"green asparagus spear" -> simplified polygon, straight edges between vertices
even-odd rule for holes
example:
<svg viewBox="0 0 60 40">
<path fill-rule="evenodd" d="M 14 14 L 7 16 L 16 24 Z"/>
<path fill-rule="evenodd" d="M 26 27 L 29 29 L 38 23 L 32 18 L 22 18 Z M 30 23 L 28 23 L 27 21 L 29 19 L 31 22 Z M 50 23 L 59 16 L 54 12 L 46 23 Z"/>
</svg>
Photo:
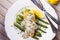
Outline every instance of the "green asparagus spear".
<svg viewBox="0 0 60 40">
<path fill-rule="evenodd" d="M 21 17 L 17 16 L 16 19 L 17 20 L 22 21 L 23 19 Z"/>
<path fill-rule="evenodd" d="M 30 11 L 30 9 L 26 8 L 25 11 Z"/>
<path fill-rule="evenodd" d="M 44 28 L 48 28 L 48 27 L 38 22 L 35 23 L 38 25 L 39 25 Z"/>
<path fill-rule="evenodd" d="M 46 24 L 50 24 L 48 22 L 44 21 L 45 20 L 38 18 L 36 15 L 36 18 Z"/>
<path fill-rule="evenodd" d="M 34 31 L 36 32 L 35 35 L 41 37 L 42 36 L 40 32 L 39 31 L 39 30 Z"/>
<path fill-rule="evenodd" d="M 21 13 L 24 13 L 26 10 L 27 12 L 31 10 L 28 8 L 23 8 L 21 11 Z"/>
<path fill-rule="evenodd" d="M 21 25 L 21 22 L 23 21 L 16 20 L 17 23 Z"/>
<path fill-rule="evenodd" d="M 18 16 L 23 19 L 23 16 L 19 14 L 16 16 Z"/>
<path fill-rule="evenodd" d="M 16 22 L 20 24 L 21 24 L 21 23 L 23 19 L 21 17 L 17 16 L 16 18 Z"/>
<path fill-rule="evenodd" d="M 46 24 L 50 24 L 42 19 L 39 20 Z"/>
<path fill-rule="evenodd" d="M 18 18 L 16 18 L 16 22 L 20 24 L 21 24 L 22 20 L 18 20 Z"/>
<path fill-rule="evenodd" d="M 44 33 L 47 33 L 45 31 L 40 28 L 37 29 L 41 31 Z"/>
<path fill-rule="evenodd" d="M 40 36 L 42 36 L 40 32 L 38 31 L 40 30 L 35 30 L 35 33 L 33 37 L 34 39 L 39 40 L 36 36 L 42 37 Z"/>
<path fill-rule="evenodd" d="M 17 22 L 14 22 L 14 26 L 15 26 L 19 29 L 24 32 L 26 30 L 24 28 L 20 26 Z"/>
<path fill-rule="evenodd" d="M 39 40 L 36 36 L 33 36 L 34 39 Z"/>
</svg>

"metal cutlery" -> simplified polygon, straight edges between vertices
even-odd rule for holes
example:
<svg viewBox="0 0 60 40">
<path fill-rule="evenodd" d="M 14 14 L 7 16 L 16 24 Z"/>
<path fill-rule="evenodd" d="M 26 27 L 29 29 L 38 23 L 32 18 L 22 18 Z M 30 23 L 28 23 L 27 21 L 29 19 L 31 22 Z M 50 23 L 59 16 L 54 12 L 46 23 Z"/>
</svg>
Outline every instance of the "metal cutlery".
<svg viewBox="0 0 60 40">
<path fill-rule="evenodd" d="M 55 27 L 51 22 L 46 14 L 45 15 L 49 22 L 52 29 L 54 33 L 57 33 L 59 30 L 55 28 Z"/>
<path fill-rule="evenodd" d="M 57 25 L 60 25 L 60 21 L 57 20 L 49 14 L 49 13 L 45 11 L 46 13 L 45 14 L 49 16 Z"/>
<path fill-rule="evenodd" d="M 45 12 L 47 12 L 45 14 L 49 16 L 57 25 L 60 25 L 60 21 L 57 20 L 51 15 L 46 11 L 41 2 L 41 0 L 39 0 L 40 4 L 41 4 L 44 11 Z"/>
<path fill-rule="evenodd" d="M 56 27 L 52 24 L 52 22 L 49 20 L 48 16 L 58 25 L 60 25 L 60 22 L 59 22 L 53 17 L 44 9 L 44 7 L 43 7 L 42 3 L 39 1 L 39 3 L 36 0 L 31 0 L 36 5 L 38 6 L 38 8 L 40 8 L 43 11 L 45 12 L 45 15 L 47 18 L 51 26 L 51 27 L 54 33 L 57 33 L 58 29 L 56 29 Z M 40 3 L 40 4 L 39 3 Z"/>
<path fill-rule="evenodd" d="M 45 14 L 48 15 L 57 25 L 60 25 L 60 21 L 56 20 L 54 17 L 50 15 L 50 14 L 46 11 L 41 2 L 40 2 L 40 0 L 39 0 L 39 3 L 36 0 L 32 0 L 32 1 L 35 5 L 37 5 L 39 9 L 40 8 L 43 11 L 46 12 Z M 39 3 L 40 3 L 40 4 Z"/>
</svg>

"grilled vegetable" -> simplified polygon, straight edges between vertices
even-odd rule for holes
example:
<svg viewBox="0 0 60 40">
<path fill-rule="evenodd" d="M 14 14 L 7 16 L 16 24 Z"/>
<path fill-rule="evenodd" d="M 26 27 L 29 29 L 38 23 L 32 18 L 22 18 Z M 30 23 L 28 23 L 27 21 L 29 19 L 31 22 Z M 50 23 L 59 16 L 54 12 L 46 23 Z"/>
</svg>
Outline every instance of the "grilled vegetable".
<svg viewBox="0 0 60 40">
<path fill-rule="evenodd" d="M 20 24 L 21 24 L 22 20 L 23 19 L 19 20 L 19 18 L 16 18 L 16 22 Z"/>
<path fill-rule="evenodd" d="M 31 10 L 28 8 L 24 8 L 26 9 L 22 9 L 21 12 L 22 13 L 24 13 L 26 10 L 27 12 Z"/>
<path fill-rule="evenodd" d="M 18 23 L 14 22 L 14 26 L 15 26 L 19 29 L 24 32 L 25 30 L 25 29 L 21 27 Z"/>
<path fill-rule="evenodd" d="M 16 18 L 16 22 L 20 24 L 21 24 L 22 20 L 23 20 L 23 16 L 19 14 L 18 14 Z"/>
<path fill-rule="evenodd" d="M 46 24 L 50 24 L 42 19 L 39 20 Z"/>
<path fill-rule="evenodd" d="M 32 37 L 36 40 L 40 40 L 35 36 Z"/>
<path fill-rule="evenodd" d="M 40 28 L 37 29 L 44 33 L 47 33 L 45 31 Z"/>
<path fill-rule="evenodd" d="M 22 21 L 23 19 L 21 17 L 17 16 L 16 19 L 17 20 Z"/>
<path fill-rule="evenodd" d="M 36 18 L 46 24 L 50 24 L 48 22 L 44 21 L 45 20 L 38 18 L 36 15 Z"/>
<path fill-rule="evenodd" d="M 17 16 L 16 18 L 16 22 L 20 24 L 21 24 L 21 23 L 23 19 L 21 17 Z"/>
<path fill-rule="evenodd" d="M 39 31 L 39 30 L 34 31 L 36 32 L 35 35 L 41 37 L 42 36 L 40 32 Z"/>
<path fill-rule="evenodd" d="M 22 20 L 23 18 L 23 16 L 19 14 L 18 13 L 17 18 L 19 16 Z"/>
<path fill-rule="evenodd" d="M 42 24 L 38 22 L 35 23 L 38 25 L 39 25 L 44 28 L 49 28 L 47 26 Z"/>
<path fill-rule="evenodd" d="M 30 9 L 28 8 L 26 8 L 25 11 L 30 11 Z"/>
<path fill-rule="evenodd" d="M 17 23 L 21 24 L 22 21 L 16 20 Z"/>
</svg>

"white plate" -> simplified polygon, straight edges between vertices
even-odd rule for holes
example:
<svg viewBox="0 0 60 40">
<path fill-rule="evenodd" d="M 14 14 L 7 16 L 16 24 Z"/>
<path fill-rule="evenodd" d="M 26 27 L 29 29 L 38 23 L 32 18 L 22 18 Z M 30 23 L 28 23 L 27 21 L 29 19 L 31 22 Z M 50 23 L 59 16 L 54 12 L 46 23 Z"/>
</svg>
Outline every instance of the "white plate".
<svg viewBox="0 0 60 40">
<path fill-rule="evenodd" d="M 7 34 L 10 39 L 11 40 L 34 40 L 30 38 L 26 39 L 24 39 L 20 36 L 22 35 L 17 33 L 21 31 L 17 29 L 13 26 L 13 23 L 15 19 L 15 17 L 18 11 L 22 9 L 21 8 L 28 6 L 31 7 L 29 6 L 33 7 L 32 6 L 36 8 L 38 7 L 36 6 L 29 0 L 19 0 L 14 4 L 13 5 L 8 11 L 5 18 L 5 29 Z M 46 29 L 47 33 L 46 34 L 42 34 L 42 37 L 40 37 L 40 40 L 52 40 L 55 36 L 55 32 L 54 34 L 49 24 L 47 31 Z"/>
</svg>

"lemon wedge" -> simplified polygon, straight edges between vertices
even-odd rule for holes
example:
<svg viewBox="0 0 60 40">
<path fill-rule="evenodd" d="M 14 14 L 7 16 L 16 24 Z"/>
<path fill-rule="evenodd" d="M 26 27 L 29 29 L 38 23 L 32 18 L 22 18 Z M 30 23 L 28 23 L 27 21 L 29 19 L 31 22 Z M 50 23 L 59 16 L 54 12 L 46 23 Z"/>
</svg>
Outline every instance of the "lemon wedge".
<svg viewBox="0 0 60 40">
<path fill-rule="evenodd" d="M 43 17 L 44 19 L 44 16 L 42 12 L 36 9 L 35 9 L 33 10 L 32 10 L 37 17 L 42 19 Z"/>
<path fill-rule="evenodd" d="M 53 5 L 55 5 L 59 3 L 59 0 L 48 0 L 49 3 Z"/>
</svg>

